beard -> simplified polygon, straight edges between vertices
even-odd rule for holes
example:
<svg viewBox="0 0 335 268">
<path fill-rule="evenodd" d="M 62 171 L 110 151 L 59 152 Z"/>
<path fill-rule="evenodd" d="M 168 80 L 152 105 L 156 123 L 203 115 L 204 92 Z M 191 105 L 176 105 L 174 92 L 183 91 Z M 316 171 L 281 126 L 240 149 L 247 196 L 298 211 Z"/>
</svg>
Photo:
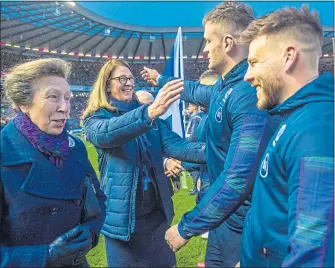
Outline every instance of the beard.
<svg viewBox="0 0 335 268">
<path fill-rule="evenodd" d="M 257 95 L 258 99 L 257 106 L 259 109 L 268 110 L 272 109 L 280 103 L 280 98 L 284 85 L 283 80 L 278 77 L 268 77 L 264 79 L 262 79 L 260 93 L 259 91 Z"/>
<path fill-rule="evenodd" d="M 222 74 L 227 64 L 226 56 L 225 53 L 221 47 L 217 47 L 212 51 L 210 60 L 208 64 L 208 69 L 212 70 L 217 73 Z"/>
</svg>

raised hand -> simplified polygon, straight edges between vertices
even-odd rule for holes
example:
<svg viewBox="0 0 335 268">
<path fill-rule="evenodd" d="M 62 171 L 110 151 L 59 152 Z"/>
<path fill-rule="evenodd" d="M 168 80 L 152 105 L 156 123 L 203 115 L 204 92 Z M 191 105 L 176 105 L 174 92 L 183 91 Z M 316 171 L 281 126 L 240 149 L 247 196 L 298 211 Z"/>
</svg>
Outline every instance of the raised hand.
<svg viewBox="0 0 335 268">
<path fill-rule="evenodd" d="M 167 111 L 171 104 L 180 98 L 180 95 L 184 88 L 183 89 L 184 84 L 179 78 L 178 80 L 174 80 L 169 82 L 161 89 L 160 90 L 156 97 L 155 101 L 148 107 L 148 115 L 151 120 L 153 120 L 161 115 L 162 115 Z"/>
<path fill-rule="evenodd" d="M 145 67 L 144 66 L 144 70 L 142 70 L 140 74 L 141 74 L 143 80 L 145 80 L 145 81 L 153 86 L 157 86 L 157 78 L 159 75 L 159 74 L 156 70 Z"/>
</svg>

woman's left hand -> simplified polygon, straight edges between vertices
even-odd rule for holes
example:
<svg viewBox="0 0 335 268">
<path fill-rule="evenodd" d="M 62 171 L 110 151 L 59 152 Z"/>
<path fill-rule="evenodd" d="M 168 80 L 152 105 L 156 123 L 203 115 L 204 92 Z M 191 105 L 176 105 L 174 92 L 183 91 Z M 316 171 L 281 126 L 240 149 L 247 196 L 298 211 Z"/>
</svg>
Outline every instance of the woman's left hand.
<svg viewBox="0 0 335 268">
<path fill-rule="evenodd" d="M 47 266 L 52 266 L 56 267 L 63 266 L 70 266 L 74 264 L 78 264 L 84 262 L 85 256 L 92 247 L 92 243 L 93 235 L 89 229 L 89 228 L 81 226 L 77 226 L 64 234 L 56 238 L 48 247 L 48 255 L 46 260 Z"/>
<path fill-rule="evenodd" d="M 93 239 L 93 234 L 88 227 L 78 226 L 75 229 L 80 233 L 75 237 L 68 241 L 72 243 L 80 243 L 84 241 L 89 240 L 92 245 Z"/>
</svg>

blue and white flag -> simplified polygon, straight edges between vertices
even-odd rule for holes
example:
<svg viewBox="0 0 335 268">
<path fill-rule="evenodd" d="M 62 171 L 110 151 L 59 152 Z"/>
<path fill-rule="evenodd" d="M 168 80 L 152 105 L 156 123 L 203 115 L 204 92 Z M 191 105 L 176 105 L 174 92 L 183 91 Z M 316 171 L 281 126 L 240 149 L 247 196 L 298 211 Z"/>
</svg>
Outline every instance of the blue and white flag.
<svg viewBox="0 0 335 268">
<path fill-rule="evenodd" d="M 179 26 L 175 42 L 170 54 L 170 58 L 167 62 L 166 66 L 163 72 L 163 75 L 173 77 L 184 79 L 184 74 L 183 51 L 183 42 L 181 26 L 180 28 Z M 173 103 L 165 114 L 159 117 L 164 120 L 168 123 L 172 130 L 183 138 L 185 137 L 184 130 L 184 126 L 182 113 L 183 107 L 183 101 L 178 100 Z"/>
</svg>

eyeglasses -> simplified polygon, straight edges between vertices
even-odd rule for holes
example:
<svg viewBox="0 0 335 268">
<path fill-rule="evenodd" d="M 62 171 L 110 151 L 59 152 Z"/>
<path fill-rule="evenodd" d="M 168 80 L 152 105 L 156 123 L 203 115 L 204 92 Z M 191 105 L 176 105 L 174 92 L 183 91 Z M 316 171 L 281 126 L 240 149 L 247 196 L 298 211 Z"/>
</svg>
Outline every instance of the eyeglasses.
<svg viewBox="0 0 335 268">
<path fill-rule="evenodd" d="M 136 81 L 134 77 L 118 76 L 120 77 L 113 77 L 109 79 L 111 80 L 118 79 L 119 81 L 122 85 L 126 85 L 128 81 L 129 80 L 131 84 L 135 84 L 135 80 Z"/>
</svg>

